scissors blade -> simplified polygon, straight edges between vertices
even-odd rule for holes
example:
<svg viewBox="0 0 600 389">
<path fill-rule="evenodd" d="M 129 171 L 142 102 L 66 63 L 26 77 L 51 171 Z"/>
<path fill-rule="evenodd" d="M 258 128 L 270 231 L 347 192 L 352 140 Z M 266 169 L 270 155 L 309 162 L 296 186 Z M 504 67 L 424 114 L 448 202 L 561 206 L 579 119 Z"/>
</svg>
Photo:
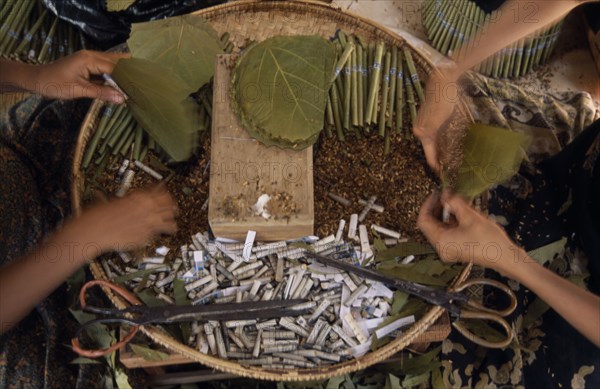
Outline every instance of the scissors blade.
<svg viewBox="0 0 600 389">
<path fill-rule="evenodd" d="M 453 301 L 460 302 L 467 301 L 466 297 L 459 293 L 449 292 L 445 290 L 391 277 L 384 274 L 376 270 L 359 267 L 352 264 L 317 254 L 313 252 L 306 252 L 306 256 L 311 258 L 325 265 L 349 272 L 370 280 L 378 281 L 390 287 L 422 299 L 434 305 L 442 306 L 451 313 L 458 315 L 461 311 L 456 305 L 452 304 Z"/>
<path fill-rule="evenodd" d="M 303 299 L 289 300 L 265 301 L 203 305 L 198 305 L 150 307 L 147 314 L 144 318 L 145 323 L 168 323 L 190 321 L 225 320 L 247 320 L 266 318 L 275 318 L 287 316 L 296 316 L 307 313 L 307 309 L 294 309 L 294 306 L 307 302 L 309 300 Z"/>
</svg>

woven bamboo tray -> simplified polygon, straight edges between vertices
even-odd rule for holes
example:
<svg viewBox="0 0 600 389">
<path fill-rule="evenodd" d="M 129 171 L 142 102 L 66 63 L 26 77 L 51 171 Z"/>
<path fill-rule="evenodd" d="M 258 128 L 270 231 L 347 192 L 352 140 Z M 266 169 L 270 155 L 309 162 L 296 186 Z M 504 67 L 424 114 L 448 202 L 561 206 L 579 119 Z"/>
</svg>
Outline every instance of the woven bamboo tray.
<svg viewBox="0 0 600 389">
<path fill-rule="evenodd" d="M 194 14 L 207 20 L 221 34 L 229 31 L 231 41 L 235 44 L 236 50 L 252 41 L 260 41 L 275 35 L 320 35 L 329 38 L 339 29 L 362 36 L 367 40 L 384 41 L 388 44 L 411 48 L 418 72 L 423 78 L 435 69 L 433 65 L 420 53 L 408 45 L 406 41 L 386 28 L 371 21 L 324 4 L 310 1 L 259 1 L 254 0 L 229 3 L 199 11 Z M 360 370 L 387 359 L 410 344 L 422 335 L 445 311 L 439 307 L 431 307 L 422 318 L 399 337 L 374 352 L 370 352 L 359 358 L 336 364 L 312 369 L 280 370 L 272 370 L 251 366 L 243 366 L 235 362 L 204 354 L 177 341 L 163 331 L 153 326 L 144 326 L 140 330 L 155 342 L 174 352 L 213 368 L 241 376 L 264 380 L 289 381 L 320 380 Z M 84 186 L 84 178 L 80 171 L 81 162 L 87 142 L 93 134 L 98 124 L 99 113 L 103 105 L 102 101 L 95 101 L 82 125 L 76 148 L 73 169 L 72 203 L 76 212 L 80 212 L 82 195 Z M 90 267 L 95 279 L 107 279 L 100 265 L 93 262 Z M 469 275 L 472 266 L 466 266 L 453 282 L 452 286 L 462 283 Z M 127 304 L 105 288 L 105 292 L 117 308 L 125 308 Z M 419 341 L 428 341 L 421 337 Z"/>
</svg>

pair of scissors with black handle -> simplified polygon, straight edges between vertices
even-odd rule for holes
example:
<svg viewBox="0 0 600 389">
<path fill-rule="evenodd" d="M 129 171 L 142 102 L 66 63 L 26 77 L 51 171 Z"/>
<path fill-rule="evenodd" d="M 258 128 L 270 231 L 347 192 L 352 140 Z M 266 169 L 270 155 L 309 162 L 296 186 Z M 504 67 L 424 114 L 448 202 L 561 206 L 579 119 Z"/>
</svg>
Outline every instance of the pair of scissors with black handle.
<svg viewBox="0 0 600 389">
<path fill-rule="evenodd" d="M 307 302 L 306 299 L 264 301 L 203 305 L 172 305 L 153 307 L 148 307 L 133 294 L 127 290 L 110 282 L 102 280 L 95 280 L 85 284 L 80 291 L 79 300 L 82 311 L 107 316 L 84 323 L 79 329 L 72 343 L 73 350 L 80 355 L 93 358 L 108 354 L 122 347 L 133 339 L 140 327 L 149 324 L 164 324 L 181 322 L 243 320 L 268 319 L 307 314 L 308 308 L 294 309 L 294 306 Z M 82 348 L 79 339 L 82 331 L 95 324 L 127 324 L 131 325 L 129 332 L 119 341 L 106 349 L 88 350 Z M 132 305 L 124 309 L 102 308 L 88 305 L 86 301 L 86 291 L 93 286 L 100 286 L 111 290 Z"/>
<path fill-rule="evenodd" d="M 504 284 L 494 280 L 480 278 L 468 280 L 449 291 L 387 276 L 379 271 L 365 268 L 307 251 L 306 256 L 324 265 L 339 269 L 367 279 L 380 282 L 387 286 L 419 298 L 431 304 L 445 308 L 454 318 L 463 320 L 456 320 L 451 324 L 466 338 L 479 345 L 490 348 L 505 348 L 511 343 L 514 336 L 514 332 L 511 326 L 504 318 L 512 313 L 516 307 L 517 303 L 516 297 L 510 288 Z M 490 286 L 498 289 L 508 296 L 510 302 L 507 308 L 500 310 L 491 309 L 472 299 L 462 291 L 474 285 Z M 495 322 L 501 326 L 506 334 L 505 338 L 495 342 L 484 339 L 470 331 L 463 321 L 467 319 L 477 319 Z"/>
</svg>

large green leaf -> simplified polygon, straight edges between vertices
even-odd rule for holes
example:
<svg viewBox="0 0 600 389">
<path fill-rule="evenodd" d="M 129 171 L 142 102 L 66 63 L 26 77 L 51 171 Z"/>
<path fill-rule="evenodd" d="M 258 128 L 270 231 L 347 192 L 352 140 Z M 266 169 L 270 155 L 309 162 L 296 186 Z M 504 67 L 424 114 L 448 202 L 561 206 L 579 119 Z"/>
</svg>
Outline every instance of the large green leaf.
<svg viewBox="0 0 600 389">
<path fill-rule="evenodd" d="M 315 142 L 324 124 L 325 111 L 331 76 L 335 65 L 335 49 L 329 42 L 319 36 L 278 36 L 266 40 L 249 48 L 239 59 L 232 76 L 232 106 L 242 124 L 251 135 L 267 145 L 274 145 L 286 148 L 302 149 L 311 145 Z"/>
<path fill-rule="evenodd" d="M 464 158 L 453 188 L 456 193 L 471 198 L 475 197 L 493 185 L 504 181 L 516 174 L 525 155 L 524 149 L 527 141 L 525 136 L 520 133 L 504 129 L 479 124 L 475 124 L 469 128 L 464 141 Z"/>
<path fill-rule="evenodd" d="M 173 75 L 163 66 L 144 59 L 129 58 L 119 60 L 112 73 L 113 78 L 129 97 L 128 105 L 137 121 L 160 146 L 176 161 L 183 161 L 190 157 L 196 145 L 198 132 L 200 125 L 197 105 L 189 98 L 185 82 Z"/>
<path fill-rule="evenodd" d="M 133 57 L 145 59 L 161 64 L 171 73 L 185 81 L 187 94 L 193 93 L 209 81 L 214 73 L 214 64 L 216 55 L 224 52 L 217 34 L 213 28 L 204 20 L 195 16 L 188 15 L 179 17 L 136 24 L 132 24 L 132 32 L 127 42 Z"/>
</svg>

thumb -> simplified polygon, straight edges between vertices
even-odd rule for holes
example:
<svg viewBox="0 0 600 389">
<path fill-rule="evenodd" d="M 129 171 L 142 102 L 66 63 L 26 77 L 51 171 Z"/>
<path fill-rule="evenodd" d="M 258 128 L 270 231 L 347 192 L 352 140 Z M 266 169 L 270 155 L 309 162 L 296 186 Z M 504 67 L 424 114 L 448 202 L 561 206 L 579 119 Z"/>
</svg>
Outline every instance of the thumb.
<svg viewBox="0 0 600 389">
<path fill-rule="evenodd" d="M 459 195 L 451 195 L 445 192 L 441 200 L 448 209 L 456 218 L 459 224 L 463 224 L 470 221 L 473 210 L 468 202 L 464 198 Z"/>
<path fill-rule="evenodd" d="M 82 85 L 82 91 L 81 95 L 76 97 L 86 97 L 95 99 L 99 99 L 105 101 L 116 104 L 121 104 L 125 102 L 124 96 L 118 91 L 112 87 L 107 85 L 102 85 L 96 84 L 89 82 L 87 82 Z"/>
<path fill-rule="evenodd" d="M 439 241 L 441 235 L 445 229 L 445 226 L 436 218 L 434 214 L 436 207 L 439 207 L 439 202 L 440 200 L 439 193 L 434 192 L 427 198 L 421 207 L 418 217 L 417 224 L 418 227 L 432 244 L 434 244 Z"/>
<path fill-rule="evenodd" d="M 427 162 L 430 167 L 434 171 L 439 174 L 440 170 L 440 167 L 437 156 L 437 151 L 435 143 L 428 140 L 421 143 L 422 144 Z"/>
</svg>

